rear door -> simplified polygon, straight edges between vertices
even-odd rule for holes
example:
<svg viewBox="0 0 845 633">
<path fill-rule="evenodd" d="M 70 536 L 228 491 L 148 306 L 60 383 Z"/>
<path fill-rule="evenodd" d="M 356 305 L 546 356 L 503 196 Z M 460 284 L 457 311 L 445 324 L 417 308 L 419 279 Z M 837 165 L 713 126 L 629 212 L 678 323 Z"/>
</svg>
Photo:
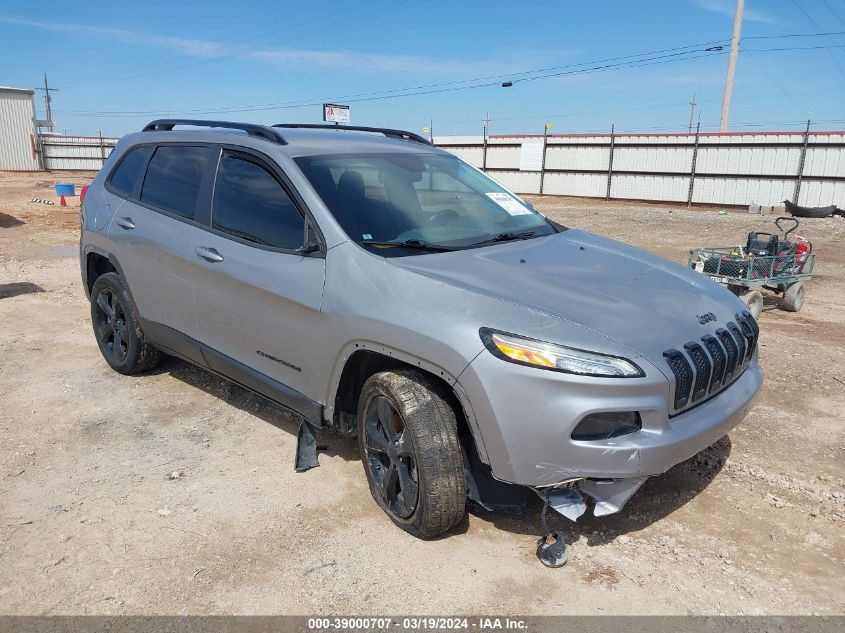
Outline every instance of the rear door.
<svg viewBox="0 0 845 633">
<path fill-rule="evenodd" d="M 195 283 L 200 342 L 224 357 L 220 362 L 231 359 L 258 373 L 316 400 L 320 396 L 312 384 L 311 351 L 320 344 L 321 304 L 325 273 L 324 253 L 319 250 L 308 254 L 298 251 L 308 239 L 318 239 L 309 232 L 315 225 L 308 219 L 304 205 L 278 166 L 263 155 L 234 149 L 224 149 L 220 159 L 213 191 L 209 229 L 196 244 L 192 257 L 196 264 Z M 216 361 L 213 353 L 207 358 L 210 365 Z"/>
<path fill-rule="evenodd" d="M 146 334 L 156 341 L 181 352 L 178 333 L 196 339 L 198 330 L 193 295 L 192 246 L 203 232 L 198 221 L 200 210 L 209 206 L 210 188 L 219 148 L 209 145 L 205 146 L 162 144 L 141 147 L 148 156 L 145 171 L 113 218 L 109 232 L 117 258 L 143 321 Z M 119 166 L 114 175 L 119 174 Z"/>
</svg>

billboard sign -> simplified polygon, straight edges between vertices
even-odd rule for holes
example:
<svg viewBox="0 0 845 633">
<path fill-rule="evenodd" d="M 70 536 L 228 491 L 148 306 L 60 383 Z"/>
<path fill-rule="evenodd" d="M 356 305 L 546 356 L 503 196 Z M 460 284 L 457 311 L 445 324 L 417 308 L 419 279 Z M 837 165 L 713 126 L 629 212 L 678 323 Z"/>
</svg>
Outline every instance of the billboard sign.
<svg viewBox="0 0 845 633">
<path fill-rule="evenodd" d="M 350 123 L 350 109 L 348 105 L 330 104 L 326 102 L 323 106 L 323 120 L 337 123 L 346 124 Z"/>
</svg>

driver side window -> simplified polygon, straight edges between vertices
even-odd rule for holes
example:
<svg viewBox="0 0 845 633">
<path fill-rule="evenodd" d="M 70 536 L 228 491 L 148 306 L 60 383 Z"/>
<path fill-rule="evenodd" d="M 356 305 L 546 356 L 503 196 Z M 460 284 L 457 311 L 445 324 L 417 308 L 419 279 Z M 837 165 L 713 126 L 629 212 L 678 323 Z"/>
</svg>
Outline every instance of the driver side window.
<svg viewBox="0 0 845 633">
<path fill-rule="evenodd" d="M 214 191 L 212 211 L 212 227 L 237 238 L 263 246 L 291 250 L 301 247 L 303 243 L 305 223 L 303 217 L 281 184 L 272 173 L 249 157 L 224 152 L 219 165 Z"/>
</svg>

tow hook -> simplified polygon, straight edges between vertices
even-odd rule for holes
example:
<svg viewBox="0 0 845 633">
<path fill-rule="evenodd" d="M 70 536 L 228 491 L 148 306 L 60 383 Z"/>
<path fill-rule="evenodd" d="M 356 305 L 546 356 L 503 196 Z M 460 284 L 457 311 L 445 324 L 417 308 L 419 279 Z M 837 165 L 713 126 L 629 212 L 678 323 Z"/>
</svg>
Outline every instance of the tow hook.
<svg viewBox="0 0 845 633">
<path fill-rule="evenodd" d="M 545 517 L 550 506 L 561 515 L 574 522 L 587 511 L 587 507 L 583 494 L 594 500 L 593 516 L 599 517 L 618 512 L 645 481 L 646 477 L 637 478 L 596 480 L 580 479 L 563 482 L 559 488 L 533 489 L 544 502 L 540 517 L 543 533 L 537 544 L 537 556 L 543 564 L 549 567 L 561 567 L 567 562 L 566 547 L 559 532 L 550 530 Z"/>
<path fill-rule="evenodd" d="M 565 565 L 567 561 L 567 557 L 566 544 L 559 532 L 550 530 L 546 520 L 546 514 L 550 504 L 549 496 L 548 492 L 542 495 L 544 503 L 540 518 L 544 535 L 538 539 L 536 552 L 537 556 L 543 565 L 552 568 L 558 568 Z"/>
<path fill-rule="evenodd" d="M 537 555 L 542 564 L 548 567 L 555 568 L 564 566 L 567 561 L 566 545 L 558 532 L 552 531 L 543 536 L 538 540 L 537 547 Z"/>
</svg>

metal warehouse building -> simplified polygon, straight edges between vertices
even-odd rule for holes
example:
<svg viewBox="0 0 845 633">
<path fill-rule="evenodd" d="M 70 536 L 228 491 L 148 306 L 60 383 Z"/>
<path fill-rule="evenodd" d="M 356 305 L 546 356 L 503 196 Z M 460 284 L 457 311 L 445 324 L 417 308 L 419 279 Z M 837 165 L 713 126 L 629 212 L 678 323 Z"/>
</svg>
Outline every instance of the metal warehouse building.
<svg viewBox="0 0 845 633">
<path fill-rule="evenodd" d="M 0 170 L 36 170 L 40 168 L 37 149 L 35 121 L 34 91 L 0 86 Z"/>
</svg>

